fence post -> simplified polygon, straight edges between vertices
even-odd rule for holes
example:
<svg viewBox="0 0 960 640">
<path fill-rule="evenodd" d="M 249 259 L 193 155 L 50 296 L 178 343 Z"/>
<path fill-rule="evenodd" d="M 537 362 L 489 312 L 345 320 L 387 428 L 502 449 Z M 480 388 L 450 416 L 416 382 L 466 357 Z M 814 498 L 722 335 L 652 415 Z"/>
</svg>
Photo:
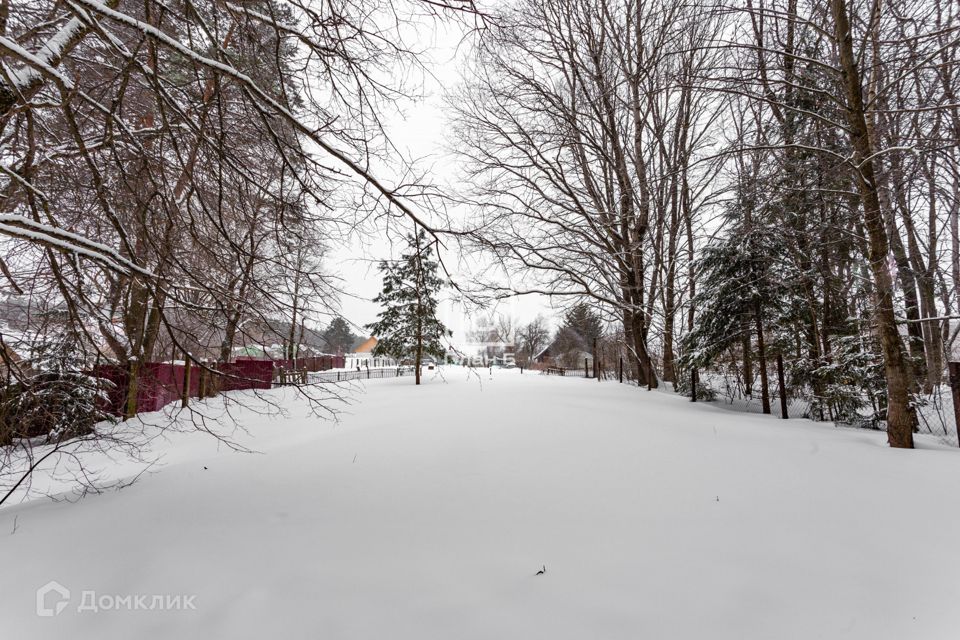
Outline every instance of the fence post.
<svg viewBox="0 0 960 640">
<path fill-rule="evenodd" d="M 182 407 L 184 408 L 188 407 L 189 401 L 190 382 L 191 364 L 191 360 L 189 354 L 184 350 L 185 363 L 184 366 L 184 374 L 182 392 Z"/>
<path fill-rule="evenodd" d="M 777 368 L 778 380 L 780 391 L 780 399 L 782 419 L 788 419 L 788 411 L 786 394 L 783 357 L 779 352 L 777 355 Z"/>
<path fill-rule="evenodd" d="M 207 397 L 213 397 L 219 393 L 222 385 L 222 378 L 220 374 L 222 367 L 220 362 L 211 360 L 210 362 L 206 386 Z"/>
<path fill-rule="evenodd" d="M 697 377 L 698 379 L 697 371 L 695 367 L 691 367 L 691 402 L 697 402 Z"/>
<path fill-rule="evenodd" d="M 586 357 L 584 360 L 584 364 L 585 378 L 589 378 L 588 360 Z"/>
<path fill-rule="evenodd" d="M 598 353 L 597 343 L 597 339 L 595 336 L 593 343 L 593 369 L 594 375 L 599 382 L 599 377 L 600 373 Z"/>
<path fill-rule="evenodd" d="M 960 443 L 960 362 L 948 362 L 949 378 L 949 382 L 953 401 L 955 421 L 958 432 L 958 443 Z"/>
<path fill-rule="evenodd" d="M 207 368 L 203 370 L 204 376 L 202 381 L 203 383 L 203 393 L 205 398 L 215 396 L 214 389 L 216 385 L 214 369 L 216 365 L 215 361 L 209 360 L 207 366 Z"/>
<path fill-rule="evenodd" d="M 622 354 L 619 359 L 619 383 L 623 384 L 623 359 Z"/>
<path fill-rule="evenodd" d="M 219 391 L 222 379 L 217 368 L 219 366 L 217 362 L 211 360 L 209 372 L 207 372 L 206 389 L 207 397 L 214 397 Z"/>
</svg>

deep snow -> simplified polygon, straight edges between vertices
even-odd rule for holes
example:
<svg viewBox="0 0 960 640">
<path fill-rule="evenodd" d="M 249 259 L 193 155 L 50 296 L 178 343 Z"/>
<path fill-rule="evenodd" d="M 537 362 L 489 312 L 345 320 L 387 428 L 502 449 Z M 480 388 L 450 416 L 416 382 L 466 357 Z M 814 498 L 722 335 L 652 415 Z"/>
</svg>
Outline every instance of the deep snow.
<svg viewBox="0 0 960 640">
<path fill-rule="evenodd" d="M 960 637 L 960 452 L 921 438 L 919 451 L 888 450 L 883 434 L 725 411 L 670 395 L 607 382 L 494 371 L 492 379 L 455 368 L 417 388 L 409 378 L 370 381 L 337 424 L 308 417 L 304 402 L 287 389 L 270 392 L 289 408 L 289 418 L 269 418 L 241 410 L 242 442 L 262 453 L 231 453 L 203 434 L 180 435 L 154 445 L 167 464 L 128 488 L 70 503 L 40 499 L 0 510 L 0 638 L 303 638 L 496 639 L 511 638 L 950 639 Z M 101 595 L 192 595 L 197 610 L 76 612 L 85 589 Z M 36 617 L 35 590 L 52 579 L 71 589 L 72 600 L 59 617 Z"/>
</svg>

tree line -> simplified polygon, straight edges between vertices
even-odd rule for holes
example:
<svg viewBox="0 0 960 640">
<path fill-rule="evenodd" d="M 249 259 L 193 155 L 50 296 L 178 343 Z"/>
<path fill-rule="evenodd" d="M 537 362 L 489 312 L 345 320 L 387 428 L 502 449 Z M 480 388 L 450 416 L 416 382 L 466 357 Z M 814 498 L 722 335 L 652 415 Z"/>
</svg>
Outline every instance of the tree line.
<svg viewBox="0 0 960 640">
<path fill-rule="evenodd" d="M 771 394 L 767 368 L 777 355 L 786 360 L 793 384 L 812 391 L 820 417 L 836 419 L 872 406 L 894 446 L 911 447 L 917 398 L 939 386 L 956 337 L 960 259 L 957 70 L 960 23 L 954 3 L 898 0 L 743 0 L 732 4 L 710 0 L 518 0 L 479 9 L 466 0 L 338 0 L 318 4 L 299 0 L 138 0 L 8 0 L 0 5 L 0 287 L 26 307 L 27 330 L 4 331 L 0 352 L 7 384 L 29 384 L 31 349 L 44 363 L 56 351 L 87 366 L 97 359 L 118 363 L 130 373 L 128 415 L 134 406 L 140 366 L 160 357 L 228 360 L 235 346 L 281 318 L 290 350 L 307 324 L 335 310 L 340 284 L 322 256 L 370 222 L 401 216 L 436 242 L 447 233 L 513 277 L 481 280 L 493 298 L 538 292 L 566 302 L 588 301 L 616 331 L 635 379 L 650 388 L 666 381 L 683 391 L 708 382 L 713 371 L 734 371 L 746 393 Z M 467 169 L 456 203 L 474 212 L 465 228 L 434 228 L 424 212 L 439 204 L 434 190 L 397 159 L 383 128 L 383 116 L 413 91 L 405 79 L 423 70 L 416 25 L 450 19 L 477 26 L 465 80 L 450 96 L 451 135 Z"/>
<path fill-rule="evenodd" d="M 381 121 L 393 104 L 416 90 L 401 78 L 421 68 L 419 53 L 402 26 L 411 21 L 460 19 L 475 12 L 470 2 L 348 0 L 320 3 L 273 0 L 218 1 L 82 0 L 75 2 L 11 0 L 3 2 L 0 17 L 0 150 L 0 284 L 30 318 L 23 331 L 7 331 L 4 368 L 9 376 L 20 376 L 33 339 L 48 326 L 74 340 L 72 347 L 128 368 L 132 411 L 139 367 L 150 360 L 190 357 L 229 361 L 234 347 L 266 325 L 287 327 L 281 341 L 294 346 L 306 325 L 334 316 L 342 284 L 324 264 L 324 255 L 360 230 L 365 219 L 394 213 L 420 222 L 414 203 L 423 185 L 391 179 L 405 170 L 391 153 Z"/>
<path fill-rule="evenodd" d="M 762 396 L 769 398 L 768 368 L 777 354 L 786 360 L 794 384 L 811 390 L 818 415 L 838 420 L 869 405 L 886 426 L 891 446 L 912 447 L 916 398 L 943 383 L 944 366 L 956 340 L 960 264 L 958 140 L 960 125 L 958 54 L 960 23 L 956 3 L 889 0 L 745 0 L 738 2 L 639 0 L 519 0 L 502 8 L 451 102 L 469 187 L 462 199 L 473 210 L 472 247 L 492 257 L 512 277 L 510 285 L 489 282 L 497 295 L 540 293 L 562 300 L 588 300 L 619 326 L 635 377 L 645 386 L 668 382 L 685 391 L 712 371 L 734 369 L 750 395 L 759 376 Z"/>
</svg>

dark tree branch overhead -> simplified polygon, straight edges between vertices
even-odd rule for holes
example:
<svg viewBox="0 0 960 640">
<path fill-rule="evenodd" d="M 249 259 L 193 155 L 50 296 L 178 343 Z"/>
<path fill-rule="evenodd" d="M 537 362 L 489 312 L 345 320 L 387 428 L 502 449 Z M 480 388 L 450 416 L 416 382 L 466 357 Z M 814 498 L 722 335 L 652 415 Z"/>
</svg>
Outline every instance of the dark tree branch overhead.
<svg viewBox="0 0 960 640">
<path fill-rule="evenodd" d="M 296 360 L 324 348 L 314 340 L 318 327 L 337 313 L 343 285 L 326 260 L 329 251 L 399 214 L 436 237 L 445 214 L 435 188 L 395 150 L 383 123 L 391 111 L 418 93 L 416 74 L 430 74 L 410 25 L 442 22 L 467 32 L 483 27 L 483 14 L 468 0 L 334 0 L 318 3 L 296 0 L 189 0 L 129 2 L 114 0 L 12 0 L 4 2 L 0 30 L 0 245 L 3 249 L 1 294 L 16 293 L 36 312 L 13 346 L 27 366 L 54 335 L 74 336 L 66 349 L 84 371 L 98 363 L 118 367 L 125 377 L 123 416 L 137 413 L 147 362 L 184 361 L 199 375 L 212 375 L 242 352 L 272 350 Z M 331 416 L 330 391 L 305 387 L 314 409 Z M 203 406 L 188 407 L 201 425 Z M 0 410 L 0 441 L 9 435 Z"/>
</svg>

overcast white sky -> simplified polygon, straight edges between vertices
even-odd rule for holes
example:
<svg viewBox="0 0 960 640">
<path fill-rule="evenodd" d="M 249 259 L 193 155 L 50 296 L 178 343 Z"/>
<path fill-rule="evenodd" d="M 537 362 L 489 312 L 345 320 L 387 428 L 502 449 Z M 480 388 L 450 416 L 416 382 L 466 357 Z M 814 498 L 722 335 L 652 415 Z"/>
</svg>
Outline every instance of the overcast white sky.
<svg viewBox="0 0 960 640">
<path fill-rule="evenodd" d="M 448 28 L 432 28 L 429 33 L 421 34 L 418 44 L 427 49 L 427 64 L 434 77 L 425 78 L 421 99 L 403 106 L 403 113 L 387 119 L 387 128 L 392 141 L 407 157 L 420 159 L 419 166 L 431 169 L 430 181 L 454 187 L 459 171 L 458 157 L 445 151 L 454 141 L 446 139 L 449 121 L 443 107 L 444 90 L 459 83 L 464 57 L 470 55 L 470 42 L 462 42 L 459 30 Z M 351 294 L 341 297 L 342 315 L 353 324 L 361 326 L 375 320 L 380 306 L 372 301 L 380 290 L 382 282 L 376 267 L 380 259 L 390 257 L 391 247 L 382 233 L 380 237 L 358 238 L 349 245 L 334 251 L 328 259 L 328 267 L 344 278 L 344 289 Z M 530 322 L 540 311 L 550 319 L 555 314 L 545 297 L 525 296 L 500 303 L 496 312 L 512 316 L 521 323 Z M 454 333 L 454 340 L 459 342 L 476 318 L 476 311 L 469 312 L 448 300 L 441 308 L 441 319 Z M 454 253 L 444 256 L 448 269 L 459 269 L 459 256 Z M 457 279 L 469 279 L 469 272 L 458 271 L 454 274 Z M 453 215 L 466 215 L 465 211 Z"/>
</svg>

